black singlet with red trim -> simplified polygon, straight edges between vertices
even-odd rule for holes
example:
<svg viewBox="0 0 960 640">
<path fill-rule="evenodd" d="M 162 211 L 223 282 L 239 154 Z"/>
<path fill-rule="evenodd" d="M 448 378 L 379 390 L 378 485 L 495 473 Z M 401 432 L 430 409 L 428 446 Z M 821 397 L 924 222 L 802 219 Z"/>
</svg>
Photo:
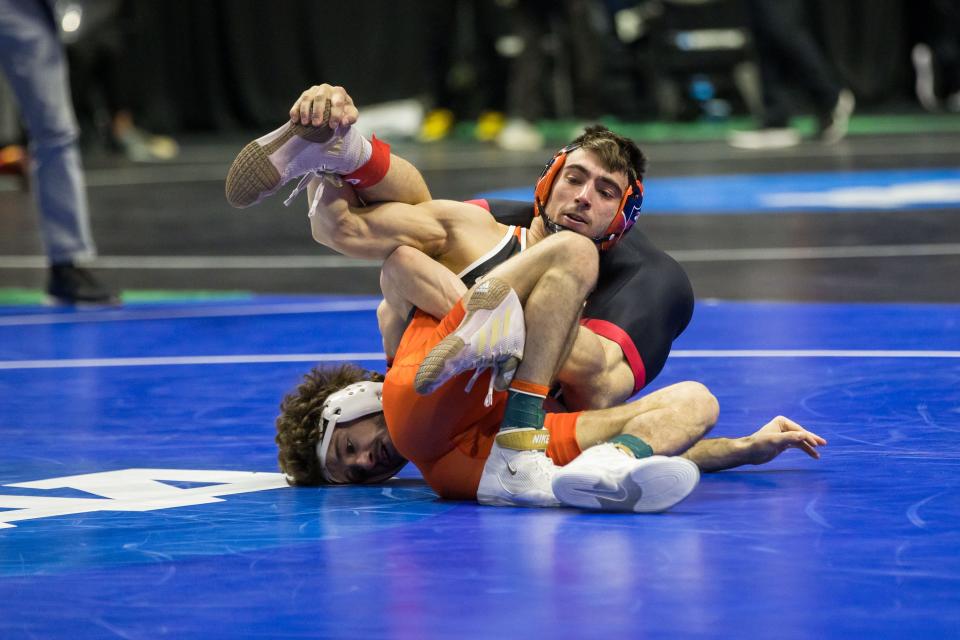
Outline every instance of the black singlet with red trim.
<svg viewBox="0 0 960 640">
<path fill-rule="evenodd" d="M 526 246 L 526 228 L 510 225 L 504 236 L 497 245 L 457 275 L 468 288 L 473 286 L 477 280 L 514 255 L 522 251 Z"/>
<path fill-rule="evenodd" d="M 598 285 L 588 298 L 581 323 L 596 333 L 619 343 L 635 375 L 635 392 L 650 383 L 662 370 L 674 341 L 686 328 L 692 317 L 694 302 L 693 290 L 686 272 L 673 258 L 655 246 L 636 225 L 615 247 L 600 254 Z M 469 202 L 487 208 L 500 223 L 528 227 L 533 218 L 533 209 L 529 202 L 502 200 L 474 200 Z"/>
</svg>

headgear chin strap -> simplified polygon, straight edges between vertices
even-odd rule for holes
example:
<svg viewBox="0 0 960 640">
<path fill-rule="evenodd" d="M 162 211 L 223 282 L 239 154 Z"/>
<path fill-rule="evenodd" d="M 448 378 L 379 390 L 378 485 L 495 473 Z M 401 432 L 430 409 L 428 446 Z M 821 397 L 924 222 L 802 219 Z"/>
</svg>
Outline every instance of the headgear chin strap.
<svg viewBox="0 0 960 640">
<path fill-rule="evenodd" d="M 383 410 L 382 395 L 383 382 L 365 381 L 351 384 L 329 396 L 323 406 L 321 417 L 321 428 L 325 425 L 321 439 L 318 443 L 316 449 L 322 475 L 328 482 L 332 482 L 326 468 L 326 459 L 334 430 L 338 422 L 347 422 L 379 412 Z"/>
<path fill-rule="evenodd" d="M 635 223 L 640 213 L 643 199 L 643 184 L 632 170 L 628 170 L 628 178 L 630 182 L 624 192 L 617 212 L 613 217 L 607 229 L 601 236 L 592 238 L 602 251 L 608 249 L 617 243 L 620 239 Z M 562 148 L 545 166 L 535 188 L 535 214 L 543 217 L 544 224 L 549 232 L 554 233 L 569 229 L 549 219 L 545 212 L 545 206 L 557 177 L 563 168 L 568 154 L 580 147 L 580 143 L 575 143 Z"/>
</svg>

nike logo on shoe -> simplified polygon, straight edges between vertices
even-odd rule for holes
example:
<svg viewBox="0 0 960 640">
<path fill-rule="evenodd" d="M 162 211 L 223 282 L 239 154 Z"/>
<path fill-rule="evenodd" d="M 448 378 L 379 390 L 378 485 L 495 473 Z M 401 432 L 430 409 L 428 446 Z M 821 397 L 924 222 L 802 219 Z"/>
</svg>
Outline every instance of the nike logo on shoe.
<svg viewBox="0 0 960 640">
<path fill-rule="evenodd" d="M 605 489 L 596 488 L 587 490 L 581 490 L 582 493 L 595 497 L 599 503 L 599 508 L 603 510 L 619 511 L 632 509 L 633 505 L 640 501 L 643 495 L 643 489 L 630 476 L 626 476 L 616 490 L 612 491 Z"/>
<path fill-rule="evenodd" d="M 604 500 L 614 502 L 624 502 L 630 497 L 630 493 L 625 486 L 619 486 L 616 490 L 611 490 L 595 488 L 585 489 L 579 488 L 575 490 L 582 494 L 592 496 Z M 640 491 L 642 495 L 642 488 Z"/>
</svg>

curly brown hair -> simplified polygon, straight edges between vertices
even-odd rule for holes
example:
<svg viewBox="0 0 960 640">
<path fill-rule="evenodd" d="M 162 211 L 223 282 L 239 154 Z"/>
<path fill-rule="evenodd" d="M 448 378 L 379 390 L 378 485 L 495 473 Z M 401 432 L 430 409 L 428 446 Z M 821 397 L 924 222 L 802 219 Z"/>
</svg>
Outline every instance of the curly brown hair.
<svg viewBox="0 0 960 640">
<path fill-rule="evenodd" d="M 288 483 L 294 485 L 313 486 L 327 483 L 322 474 L 316 452 L 316 447 L 323 434 L 323 426 L 321 416 L 324 403 L 329 395 L 355 382 L 366 381 L 383 382 L 384 376 L 380 373 L 364 369 L 352 363 L 346 363 L 338 366 L 325 366 L 315 367 L 305 374 L 302 382 L 296 389 L 285 396 L 280 405 L 280 414 L 276 420 L 277 434 L 275 440 L 279 448 L 278 458 L 280 469 L 285 473 Z"/>
<path fill-rule="evenodd" d="M 586 128 L 583 134 L 576 138 L 571 144 L 578 144 L 583 148 L 594 152 L 600 160 L 602 166 L 607 170 L 613 172 L 621 172 L 629 176 L 632 175 L 641 181 L 646 170 L 647 160 L 644 153 L 634 141 L 624 136 L 618 134 L 601 125 L 593 125 Z"/>
</svg>

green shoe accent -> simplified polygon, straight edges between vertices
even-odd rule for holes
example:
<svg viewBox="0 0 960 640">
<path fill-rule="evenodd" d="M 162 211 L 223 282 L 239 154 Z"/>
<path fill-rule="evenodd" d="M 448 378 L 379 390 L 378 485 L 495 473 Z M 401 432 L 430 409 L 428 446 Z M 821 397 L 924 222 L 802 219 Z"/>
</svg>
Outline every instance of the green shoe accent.
<svg viewBox="0 0 960 640">
<path fill-rule="evenodd" d="M 524 428 L 542 429 L 544 425 L 545 415 L 543 408 L 543 397 L 509 389 L 505 413 L 500 430 Z"/>
<path fill-rule="evenodd" d="M 167 290 L 131 290 L 122 292 L 121 300 L 128 303 L 147 302 L 219 301 L 232 300 L 246 300 L 252 298 L 252 293 L 241 291 Z M 45 305 L 47 298 L 46 294 L 41 290 L 11 287 L 0 288 L 0 306 Z"/>
<path fill-rule="evenodd" d="M 749 116 L 736 116 L 720 121 L 669 122 L 656 121 L 648 122 L 624 121 L 610 117 L 603 117 L 598 120 L 615 132 L 644 143 L 659 142 L 689 142 L 724 141 L 732 130 L 755 130 L 759 123 Z M 918 133 L 960 133 L 960 119 L 954 114 L 915 114 L 865 115 L 855 114 L 850 121 L 848 131 L 849 136 L 872 135 L 914 135 Z M 545 120 L 534 124 L 550 143 L 561 144 L 580 134 L 585 123 L 572 120 Z M 806 137 L 813 136 L 816 130 L 816 119 L 811 116 L 793 118 L 790 124 Z"/>
<path fill-rule="evenodd" d="M 627 434 L 622 434 L 610 440 L 610 442 L 626 453 L 638 459 L 649 457 L 653 455 L 652 447 L 641 439 L 635 436 Z"/>
</svg>

